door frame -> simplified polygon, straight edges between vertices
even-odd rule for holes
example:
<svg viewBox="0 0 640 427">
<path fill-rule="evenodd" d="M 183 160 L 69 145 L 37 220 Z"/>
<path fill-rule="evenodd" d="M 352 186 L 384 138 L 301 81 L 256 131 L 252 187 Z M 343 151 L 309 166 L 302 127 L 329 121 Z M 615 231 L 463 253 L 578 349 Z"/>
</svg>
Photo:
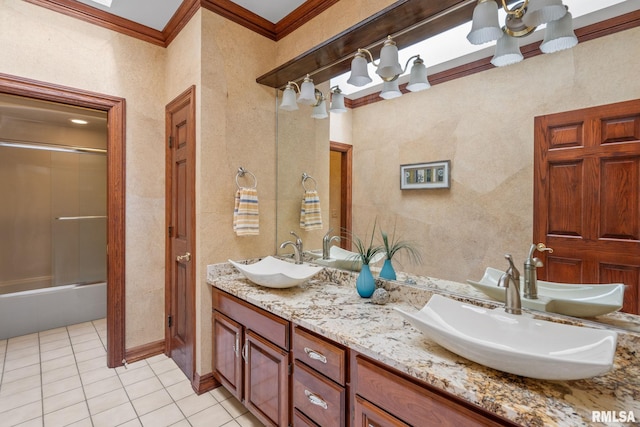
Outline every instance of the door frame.
<svg viewBox="0 0 640 427">
<path fill-rule="evenodd" d="M 188 120 L 190 124 L 188 129 L 189 137 L 195 144 L 196 110 L 195 85 L 194 84 L 165 106 L 165 237 L 165 347 L 165 355 L 170 357 L 172 349 L 171 342 L 171 333 L 168 321 L 168 317 L 171 311 L 173 297 L 171 283 L 173 271 L 171 267 L 173 265 L 171 237 L 168 230 L 172 222 L 172 181 L 173 165 L 169 140 L 172 131 L 171 126 L 171 114 L 186 104 L 190 105 Z M 193 383 L 196 371 L 196 316 L 195 287 L 196 281 L 195 268 L 197 260 L 197 254 L 195 248 L 196 239 L 195 174 L 195 148 L 189 152 L 190 160 L 193 166 L 189 180 L 194 184 L 188 189 L 191 193 L 191 212 L 190 225 L 193 233 L 192 240 L 191 260 L 188 264 L 189 274 L 193 279 L 194 288 L 190 290 L 191 294 L 186 298 L 190 303 L 189 310 L 193 327 L 192 360 L 193 371 L 189 380 Z"/>
<path fill-rule="evenodd" d="M 340 223 L 341 229 L 339 234 L 341 237 L 341 247 L 345 249 L 352 249 L 349 247 L 351 241 L 348 237 L 352 230 L 352 173 L 353 151 L 353 145 L 330 141 L 330 151 L 341 153 L 341 202 Z"/>
<path fill-rule="evenodd" d="M 35 99 L 61 103 L 103 111 L 107 113 L 107 273 L 107 366 L 111 368 L 123 365 L 125 357 L 125 213 L 125 116 L 125 99 L 69 87 L 0 73 L 0 93 L 22 96 Z"/>
</svg>

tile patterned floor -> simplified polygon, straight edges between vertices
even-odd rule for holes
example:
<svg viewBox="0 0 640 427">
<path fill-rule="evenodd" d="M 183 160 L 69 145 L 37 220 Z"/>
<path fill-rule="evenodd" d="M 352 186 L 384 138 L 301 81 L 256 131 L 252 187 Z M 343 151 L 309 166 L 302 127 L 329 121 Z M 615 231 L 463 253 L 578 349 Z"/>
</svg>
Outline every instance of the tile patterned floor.
<svg viewBox="0 0 640 427">
<path fill-rule="evenodd" d="M 222 387 L 198 396 L 194 393 L 188 380 L 171 359 L 160 355 L 112 370 L 106 367 L 106 320 L 98 320 L 0 341 L 0 426 L 43 426 L 47 427 L 70 426 L 140 426 L 161 427 L 165 426 L 250 427 L 262 427 L 261 423 Z"/>
</svg>

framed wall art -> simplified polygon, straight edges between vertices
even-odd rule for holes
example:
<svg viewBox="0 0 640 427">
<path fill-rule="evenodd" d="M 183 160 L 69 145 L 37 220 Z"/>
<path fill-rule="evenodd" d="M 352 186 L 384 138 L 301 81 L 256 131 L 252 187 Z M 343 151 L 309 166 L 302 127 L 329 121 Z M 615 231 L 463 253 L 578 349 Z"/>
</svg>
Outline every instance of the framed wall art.
<svg viewBox="0 0 640 427">
<path fill-rule="evenodd" d="M 450 188 L 450 160 L 440 161 L 424 163 L 409 164 L 400 166 L 400 174 L 401 180 L 400 187 L 402 190 L 409 189 L 425 189 Z"/>
</svg>

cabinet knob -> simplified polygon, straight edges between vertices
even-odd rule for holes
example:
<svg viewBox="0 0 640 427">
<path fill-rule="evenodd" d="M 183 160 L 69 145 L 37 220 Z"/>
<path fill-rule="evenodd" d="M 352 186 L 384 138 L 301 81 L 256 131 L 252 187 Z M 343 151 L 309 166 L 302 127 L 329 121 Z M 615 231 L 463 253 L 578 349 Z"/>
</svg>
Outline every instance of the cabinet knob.
<svg viewBox="0 0 640 427">
<path fill-rule="evenodd" d="M 305 347 L 304 350 L 308 357 L 312 359 L 312 360 L 316 360 L 321 362 L 325 364 L 327 363 L 327 358 L 322 354 L 314 350 L 307 347 Z"/>
<path fill-rule="evenodd" d="M 319 406 L 326 410 L 327 408 L 328 410 L 328 405 L 326 401 L 325 401 L 319 396 L 310 391 L 305 389 L 305 394 L 309 401 L 313 404 L 317 406 Z"/>
</svg>

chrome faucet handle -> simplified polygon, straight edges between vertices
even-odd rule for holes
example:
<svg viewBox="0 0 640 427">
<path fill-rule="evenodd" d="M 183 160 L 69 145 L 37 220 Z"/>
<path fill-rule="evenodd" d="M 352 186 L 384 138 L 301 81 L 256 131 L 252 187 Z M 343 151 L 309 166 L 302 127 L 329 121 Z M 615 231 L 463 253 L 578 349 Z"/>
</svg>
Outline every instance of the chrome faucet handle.
<svg viewBox="0 0 640 427">
<path fill-rule="evenodd" d="M 520 279 L 520 273 L 519 271 L 516 267 L 513 261 L 512 255 L 510 254 L 505 254 L 505 259 L 507 259 L 510 265 L 508 269 L 507 270 L 507 274 L 510 274 L 515 281 L 519 281 Z"/>
<path fill-rule="evenodd" d="M 331 236 L 331 232 L 332 233 L 334 229 L 332 228 L 330 228 L 324 236 L 325 239 L 327 239 Z"/>
</svg>

